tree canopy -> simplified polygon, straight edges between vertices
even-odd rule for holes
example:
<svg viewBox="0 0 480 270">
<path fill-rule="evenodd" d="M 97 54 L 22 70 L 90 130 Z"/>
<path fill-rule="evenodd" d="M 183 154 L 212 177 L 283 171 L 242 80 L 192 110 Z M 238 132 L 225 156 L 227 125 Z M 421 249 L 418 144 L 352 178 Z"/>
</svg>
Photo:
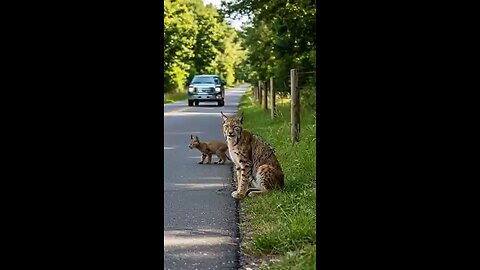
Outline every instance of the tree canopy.
<svg viewBox="0 0 480 270">
<path fill-rule="evenodd" d="M 241 46 L 239 36 L 236 30 L 229 25 L 213 5 L 204 6 L 202 0 L 164 0 L 164 92 L 185 88 L 186 82 L 197 74 L 218 74 L 229 84 L 233 84 L 236 79 L 235 73 L 239 65 L 245 57 L 245 53 Z"/>
<path fill-rule="evenodd" d="M 289 70 L 293 68 L 303 71 L 316 71 L 316 2 L 309 0 L 223 0 L 221 12 L 227 16 L 234 17 L 240 15 L 247 15 L 250 19 L 250 23 L 243 27 L 242 38 L 243 45 L 249 53 L 242 64 L 243 71 L 239 72 L 245 79 L 255 83 L 259 79 L 265 80 L 274 75 L 277 90 L 286 89 L 286 82 L 289 77 Z M 314 79 L 310 83 L 314 85 Z"/>
</svg>

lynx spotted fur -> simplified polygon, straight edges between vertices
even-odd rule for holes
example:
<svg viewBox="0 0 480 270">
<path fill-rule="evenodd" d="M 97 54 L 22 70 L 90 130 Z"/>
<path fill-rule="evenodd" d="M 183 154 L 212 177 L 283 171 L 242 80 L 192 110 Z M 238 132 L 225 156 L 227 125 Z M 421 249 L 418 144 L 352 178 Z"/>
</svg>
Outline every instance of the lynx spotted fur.
<svg viewBox="0 0 480 270">
<path fill-rule="evenodd" d="M 275 155 L 274 150 L 259 137 L 252 134 L 243 128 L 243 116 L 239 117 L 226 117 L 222 111 L 223 125 L 223 133 L 227 142 L 230 157 L 235 164 L 237 183 L 237 190 L 231 193 L 233 198 L 240 199 L 247 195 L 251 196 L 255 194 L 259 194 L 273 189 L 282 188 L 284 185 L 284 176 L 280 165 Z"/>
</svg>

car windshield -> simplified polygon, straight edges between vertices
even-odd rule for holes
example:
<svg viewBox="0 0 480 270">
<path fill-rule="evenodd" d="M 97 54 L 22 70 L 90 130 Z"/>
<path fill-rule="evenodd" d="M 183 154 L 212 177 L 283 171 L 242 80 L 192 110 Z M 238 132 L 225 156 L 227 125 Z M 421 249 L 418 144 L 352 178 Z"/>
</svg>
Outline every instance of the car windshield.
<svg viewBox="0 0 480 270">
<path fill-rule="evenodd" d="M 206 83 L 210 84 L 211 82 L 211 84 L 215 83 L 214 78 L 212 77 L 194 77 L 194 80 L 193 78 L 192 83 Z"/>
</svg>

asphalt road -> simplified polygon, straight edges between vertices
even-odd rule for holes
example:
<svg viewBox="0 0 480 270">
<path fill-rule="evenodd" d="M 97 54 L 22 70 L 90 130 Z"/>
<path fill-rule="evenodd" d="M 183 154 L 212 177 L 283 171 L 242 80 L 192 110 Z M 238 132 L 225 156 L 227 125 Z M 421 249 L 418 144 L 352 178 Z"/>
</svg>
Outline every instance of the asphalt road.
<svg viewBox="0 0 480 270">
<path fill-rule="evenodd" d="M 228 116 L 236 113 L 240 98 L 248 85 L 245 84 L 226 90 L 225 106 L 217 108 L 216 103 L 202 103 L 198 106 L 188 107 L 186 101 L 177 102 L 164 105 L 164 269 L 238 269 L 238 236 L 236 202 L 230 195 L 233 190 L 232 181 L 232 164 L 229 160 L 223 165 L 198 164 L 201 153 L 195 149 L 189 149 L 190 134 L 198 136 L 202 140 L 223 140 L 221 110 Z M 212 156 L 212 163 L 218 160 L 217 156 Z"/>
</svg>

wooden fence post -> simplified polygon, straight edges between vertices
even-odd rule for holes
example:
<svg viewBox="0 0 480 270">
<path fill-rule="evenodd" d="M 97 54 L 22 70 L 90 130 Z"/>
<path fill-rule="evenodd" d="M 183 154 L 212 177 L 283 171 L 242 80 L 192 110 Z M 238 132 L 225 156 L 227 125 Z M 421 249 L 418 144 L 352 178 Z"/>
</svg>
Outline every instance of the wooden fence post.
<svg viewBox="0 0 480 270">
<path fill-rule="evenodd" d="M 260 85 L 260 81 L 258 81 L 258 86 L 255 88 L 257 89 L 256 94 L 256 101 L 258 102 L 259 95 L 258 92 Z"/>
<path fill-rule="evenodd" d="M 258 95 L 259 93 L 258 100 L 261 107 L 262 104 L 262 82 L 263 81 L 259 80 L 259 90 Z"/>
<path fill-rule="evenodd" d="M 298 85 L 298 79 L 297 70 L 295 69 L 291 69 L 290 75 L 291 79 L 291 136 L 292 142 L 299 142 L 300 124 L 300 109 Z"/>
<path fill-rule="evenodd" d="M 264 86 L 264 110 L 267 111 L 268 111 L 268 87 L 269 89 L 267 81 L 265 81 Z"/>
<path fill-rule="evenodd" d="M 274 119 L 275 115 L 275 92 L 273 84 L 273 77 L 270 77 L 270 86 L 271 102 L 271 118 Z"/>
</svg>

